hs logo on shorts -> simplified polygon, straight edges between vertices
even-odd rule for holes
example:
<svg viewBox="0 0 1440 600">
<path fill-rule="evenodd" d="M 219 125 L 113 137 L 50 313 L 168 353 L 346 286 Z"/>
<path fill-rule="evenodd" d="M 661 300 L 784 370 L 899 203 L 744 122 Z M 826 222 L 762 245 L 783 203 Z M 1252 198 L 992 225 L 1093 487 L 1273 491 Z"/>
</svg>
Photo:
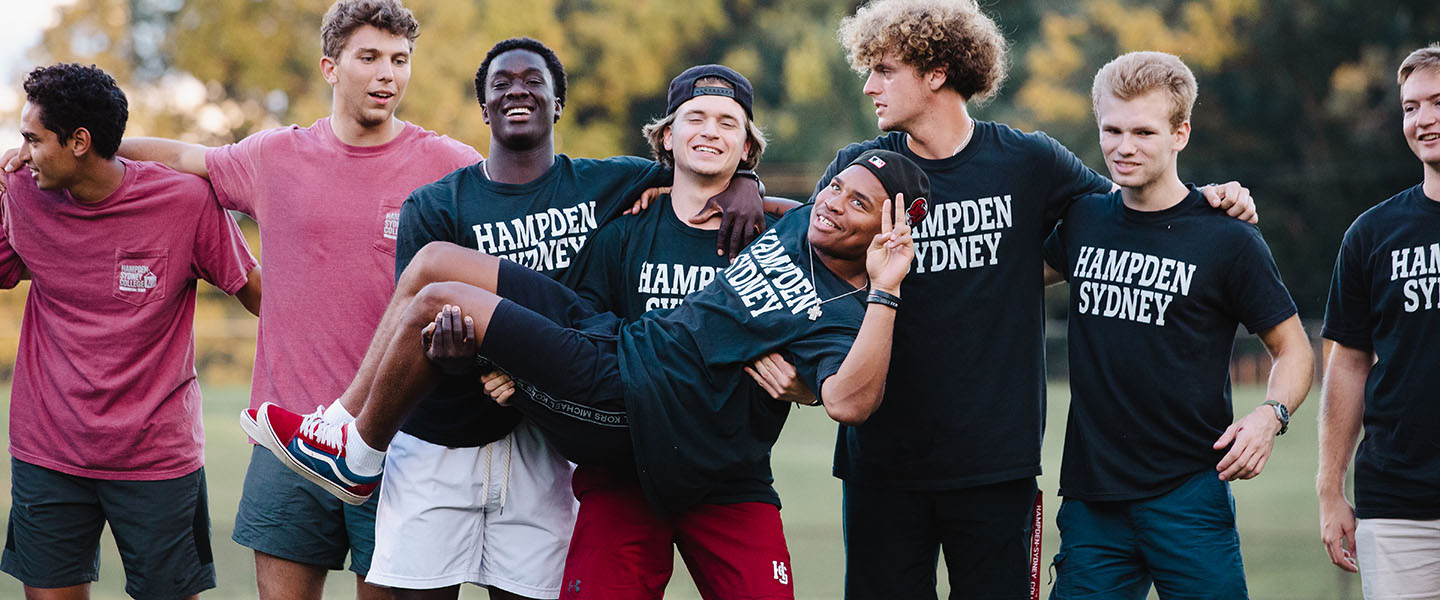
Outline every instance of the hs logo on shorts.
<svg viewBox="0 0 1440 600">
<path fill-rule="evenodd" d="M 784 585 L 788 585 L 789 581 L 789 577 L 786 564 L 782 561 L 772 561 L 773 576 L 775 580 Z"/>
</svg>

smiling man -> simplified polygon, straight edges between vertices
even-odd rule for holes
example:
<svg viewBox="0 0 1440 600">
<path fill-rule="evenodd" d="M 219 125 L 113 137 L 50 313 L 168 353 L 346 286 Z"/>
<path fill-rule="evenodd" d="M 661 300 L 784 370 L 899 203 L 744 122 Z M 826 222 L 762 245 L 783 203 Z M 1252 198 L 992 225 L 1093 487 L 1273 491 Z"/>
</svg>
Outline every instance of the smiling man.
<svg viewBox="0 0 1440 600">
<path fill-rule="evenodd" d="M 108 522 L 126 570 L 126 592 L 136 598 L 187 598 L 215 585 L 203 456 L 201 397 L 194 366 L 193 323 L 198 280 L 205 279 L 257 312 L 261 303 L 259 270 L 235 222 L 218 206 L 205 180 L 158 165 L 115 157 L 128 117 L 128 100 L 110 76 L 94 66 L 59 64 L 32 70 L 24 84 L 27 102 L 21 120 L 20 170 L 4 175 L 3 226 L 0 230 L 0 287 L 13 289 L 22 278 L 33 279 L 26 301 L 10 397 L 11 509 L 1 569 L 22 581 L 29 600 L 88 599 L 90 583 L 98 579 L 100 535 Z"/>
<path fill-rule="evenodd" d="M 267 288 L 262 305 L 250 406 L 274 401 L 301 412 L 332 403 L 342 392 L 362 358 L 392 291 L 396 241 L 402 202 L 412 190 L 481 158 L 468 146 L 394 117 L 408 85 L 419 24 L 397 0 L 341 0 L 330 7 L 321 26 L 322 50 L 318 71 L 332 88 L 332 113 L 307 127 L 295 125 L 259 132 L 235 144 L 214 148 L 149 137 L 124 141 L 121 155 L 158 161 L 209 178 L 222 207 L 246 213 L 260 225 Z M 350 507 L 329 496 L 313 494 L 312 486 L 283 467 L 263 446 L 252 450 L 232 538 L 255 552 L 257 582 L 261 599 L 319 599 L 328 569 L 342 569 L 348 553 L 361 598 L 388 598 L 388 591 L 362 582 L 370 570 L 375 536 L 375 503 Z M 328 315 L 324 327 L 314 327 L 316 315 Z M 343 299 L 345 310 L 335 311 L 337 299 Z"/>
<path fill-rule="evenodd" d="M 1319 473 L 1317 479 L 1322 537 L 1333 563 L 1344 570 L 1360 572 L 1365 598 L 1433 598 L 1440 582 L 1440 466 L 1440 446 L 1434 441 L 1440 428 L 1440 404 L 1434 400 L 1440 381 L 1432 353 L 1440 332 L 1440 304 L 1435 293 L 1440 237 L 1440 48 L 1439 44 L 1413 51 L 1398 69 L 1405 140 L 1422 165 L 1422 183 L 1391 197 L 1362 214 L 1346 232 L 1335 265 L 1322 336 L 1335 342 L 1328 360 L 1321 402 Z M 1353 456 L 1355 466 L 1354 507 L 1345 500 L 1344 480 Z M 1365 435 L 1355 450 L 1362 425 Z"/>
<path fill-rule="evenodd" d="M 1153 583 L 1161 598 L 1242 599 L 1247 595 L 1229 481 L 1256 477 L 1311 385 L 1313 354 L 1290 297 L 1257 227 L 1213 210 L 1194 186 L 1185 186 L 1177 175 L 1178 156 L 1190 140 L 1190 114 L 1198 92 L 1193 74 L 1176 56 L 1155 52 L 1135 52 L 1116 58 L 1097 72 L 1092 93 L 1103 155 L 1119 191 L 1078 198 L 1046 245 L 1047 280 L 1070 280 L 1069 348 L 1071 400 L 1060 483 L 1061 505 L 1057 522 L 1061 535 L 1052 599 L 1108 597 L 1143 598 Z M 1259 336 L 1275 360 L 1264 402 L 1232 425 L 1229 362 L 1238 323 Z"/>
</svg>

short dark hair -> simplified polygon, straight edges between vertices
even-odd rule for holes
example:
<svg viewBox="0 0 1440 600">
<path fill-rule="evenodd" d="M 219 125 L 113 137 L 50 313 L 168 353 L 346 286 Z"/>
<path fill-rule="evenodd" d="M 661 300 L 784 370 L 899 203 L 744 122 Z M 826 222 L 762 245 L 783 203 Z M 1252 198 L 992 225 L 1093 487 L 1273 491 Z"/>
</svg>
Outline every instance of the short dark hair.
<svg viewBox="0 0 1440 600">
<path fill-rule="evenodd" d="M 404 36 L 410 43 L 412 50 L 419 33 L 419 26 L 412 12 L 396 0 L 339 0 L 328 9 L 322 21 L 321 31 L 323 56 L 336 60 L 354 31 L 366 24 L 396 36 Z"/>
<path fill-rule="evenodd" d="M 533 52 L 543 59 L 552 77 L 555 96 L 562 108 L 566 103 L 567 82 L 566 73 L 563 65 L 556 54 L 545 44 L 535 39 L 527 37 L 518 37 L 504 40 L 496 44 L 488 51 L 476 73 L 474 81 L 477 101 L 483 105 L 485 101 L 485 85 L 490 66 L 494 58 L 511 50 L 524 50 Z"/>
<path fill-rule="evenodd" d="M 60 63 L 52 66 L 36 68 L 29 73 L 23 85 L 28 102 L 40 109 L 41 123 L 49 130 L 55 133 L 62 143 L 70 139 L 76 130 L 83 128 L 89 132 L 92 147 L 99 156 L 108 159 L 113 158 L 119 147 L 128 119 L 128 100 L 113 78 L 95 65 L 85 66 L 72 63 Z"/>
</svg>

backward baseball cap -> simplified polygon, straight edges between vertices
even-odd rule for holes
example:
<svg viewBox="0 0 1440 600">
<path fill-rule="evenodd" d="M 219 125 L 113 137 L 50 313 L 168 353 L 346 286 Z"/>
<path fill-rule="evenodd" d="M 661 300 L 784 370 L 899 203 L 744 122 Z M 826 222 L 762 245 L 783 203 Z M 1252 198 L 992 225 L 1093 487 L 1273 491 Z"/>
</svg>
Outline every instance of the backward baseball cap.
<svg viewBox="0 0 1440 600">
<path fill-rule="evenodd" d="M 706 95 L 718 95 L 732 98 L 743 108 L 748 118 L 753 119 L 753 87 L 745 77 L 732 69 L 719 64 L 708 64 L 689 68 L 673 79 L 670 84 L 667 99 L 667 115 L 674 113 L 681 104 L 695 97 Z M 695 85 L 698 81 L 706 78 L 718 78 L 730 83 L 732 88 Z"/>
</svg>

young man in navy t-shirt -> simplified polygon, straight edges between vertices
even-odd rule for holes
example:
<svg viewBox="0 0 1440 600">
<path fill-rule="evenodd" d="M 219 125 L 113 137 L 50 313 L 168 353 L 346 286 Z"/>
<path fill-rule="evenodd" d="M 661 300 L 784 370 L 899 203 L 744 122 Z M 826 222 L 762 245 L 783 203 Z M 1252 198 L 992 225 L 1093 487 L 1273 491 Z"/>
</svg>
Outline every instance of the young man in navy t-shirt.
<svg viewBox="0 0 1440 600">
<path fill-rule="evenodd" d="M 1335 265 L 1322 336 L 1334 342 L 1328 358 L 1321 403 L 1319 472 L 1317 477 L 1322 537 L 1333 563 L 1343 570 L 1360 572 L 1365 598 L 1434 598 L 1440 582 L 1440 464 L 1440 402 L 1434 400 L 1440 381 L 1434 358 L 1434 341 L 1440 338 L 1440 192 L 1440 44 L 1411 52 L 1399 68 L 1404 137 L 1423 166 L 1423 182 L 1394 196 L 1362 214 L 1346 233 Z M 1354 508 L 1344 498 L 1344 481 L 1353 453 L 1355 465 Z M 1355 451 L 1362 424 L 1365 436 Z"/>
<path fill-rule="evenodd" d="M 1097 73 L 1092 93 L 1103 155 L 1119 191 L 1078 198 L 1046 245 L 1047 280 L 1070 280 L 1069 353 L 1072 393 L 1059 492 L 1065 498 L 1056 521 L 1062 535 L 1051 600 L 1115 595 L 1142 598 L 1153 583 L 1161 597 L 1236 599 L 1247 595 L 1229 481 L 1257 476 L 1269 458 L 1276 435 L 1281 434 L 1311 385 L 1313 354 L 1290 297 L 1257 227 L 1212 210 L 1195 187 L 1180 182 L 1176 160 L 1190 139 L 1190 113 L 1198 90 L 1192 73 L 1176 56 L 1155 52 L 1135 52 L 1114 59 Z M 1237 323 L 1258 334 L 1275 360 L 1265 401 L 1233 424 L 1228 369 Z"/>
</svg>

